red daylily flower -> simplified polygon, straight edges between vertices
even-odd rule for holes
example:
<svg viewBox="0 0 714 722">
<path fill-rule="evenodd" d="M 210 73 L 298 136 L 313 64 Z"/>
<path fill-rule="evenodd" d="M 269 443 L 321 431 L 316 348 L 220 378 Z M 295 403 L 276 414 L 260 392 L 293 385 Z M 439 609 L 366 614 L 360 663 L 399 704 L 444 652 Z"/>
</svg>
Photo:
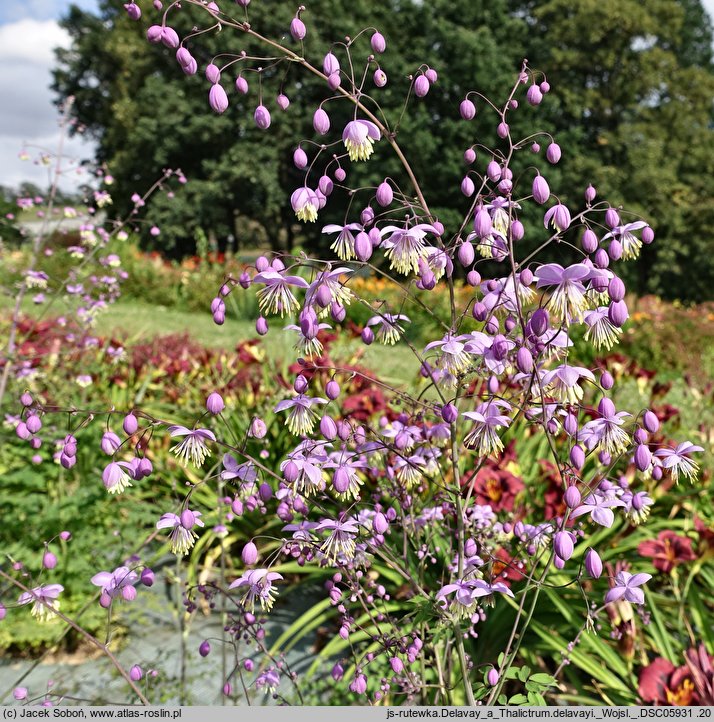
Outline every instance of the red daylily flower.
<svg viewBox="0 0 714 722">
<path fill-rule="evenodd" d="M 691 561 L 698 558 L 692 548 L 692 540 L 668 530 L 659 533 L 657 539 L 645 541 L 639 544 L 638 552 L 641 556 L 652 558 L 655 569 L 667 574 L 680 564 Z"/>
</svg>

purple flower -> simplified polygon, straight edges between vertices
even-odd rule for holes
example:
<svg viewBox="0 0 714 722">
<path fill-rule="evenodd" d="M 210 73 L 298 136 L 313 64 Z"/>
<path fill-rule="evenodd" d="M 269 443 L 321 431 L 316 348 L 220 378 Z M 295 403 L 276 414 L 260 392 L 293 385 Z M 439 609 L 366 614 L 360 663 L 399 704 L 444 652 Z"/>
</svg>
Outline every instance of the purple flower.
<svg viewBox="0 0 714 722">
<path fill-rule="evenodd" d="M 510 410 L 510 403 L 497 399 L 492 401 L 481 403 L 474 412 L 465 412 L 461 415 L 475 422 L 474 426 L 464 439 L 465 446 L 476 449 L 479 456 L 485 457 L 491 453 L 503 450 L 503 443 L 498 433 L 497 428 L 507 428 L 511 422 L 510 417 L 502 413 L 500 409 Z"/>
<path fill-rule="evenodd" d="M 101 588 L 103 594 L 107 595 L 111 598 L 121 597 L 129 601 L 134 598 L 135 594 L 134 586 L 139 579 L 138 575 L 127 567 L 123 566 L 117 568 L 112 572 L 103 571 L 96 574 L 91 578 L 91 583 Z M 131 588 L 131 591 L 124 590 Z"/>
<path fill-rule="evenodd" d="M 468 334 L 453 336 L 450 332 L 440 340 L 434 341 L 427 344 L 424 350 L 425 354 L 432 349 L 439 348 L 440 354 L 436 362 L 437 366 L 444 369 L 452 376 L 453 376 L 466 370 L 472 362 L 465 341 L 471 340 L 472 336 Z"/>
<path fill-rule="evenodd" d="M 549 224 L 557 230 L 561 232 L 567 229 L 571 223 L 571 216 L 567 207 L 559 203 L 558 203 L 547 211 L 544 217 L 544 225 L 547 229 Z"/>
<path fill-rule="evenodd" d="M 178 425 L 173 425 L 167 428 L 171 437 L 185 437 L 180 443 L 174 446 L 171 450 L 181 461 L 185 467 L 188 463 L 189 458 L 196 467 L 200 467 L 203 463 L 206 457 L 212 455 L 206 444 L 208 440 L 216 442 L 216 438 L 212 431 L 199 428 L 191 430 L 185 427 Z"/>
<path fill-rule="evenodd" d="M 401 314 L 385 314 L 371 317 L 367 322 L 366 326 L 369 327 L 379 325 L 377 333 L 377 337 L 382 343 L 392 345 L 396 343 L 404 332 L 404 329 L 399 325 L 399 321 L 404 321 L 411 322 L 408 316 Z"/>
<path fill-rule="evenodd" d="M 591 270 L 586 264 L 574 264 L 564 269 L 560 264 L 552 263 L 540 266 L 534 274 L 537 288 L 555 286 L 548 303 L 548 307 L 558 318 L 569 322 L 573 320 L 579 321 L 583 313 L 588 307 L 588 302 L 585 296 L 585 288 L 582 282 L 590 276 Z"/>
<path fill-rule="evenodd" d="M 245 483 L 252 484 L 257 480 L 258 476 L 257 470 L 253 463 L 249 461 L 239 464 L 235 458 L 230 453 L 225 453 L 222 460 L 224 469 L 220 474 L 221 480 L 228 481 L 236 478 Z"/>
<path fill-rule="evenodd" d="M 270 270 L 257 274 L 252 282 L 265 284 L 265 287 L 258 292 L 258 302 L 261 313 L 280 314 L 281 318 L 286 314 L 292 313 L 299 308 L 299 303 L 291 291 L 290 286 L 307 288 L 308 284 L 304 279 L 298 276 L 284 276 L 275 270 Z"/>
<path fill-rule="evenodd" d="M 273 667 L 269 667 L 268 669 L 262 672 L 256 677 L 255 684 L 256 688 L 260 688 L 265 687 L 266 694 L 270 694 L 274 693 L 280 683 L 280 676 L 278 671 Z"/>
<path fill-rule="evenodd" d="M 592 340 L 597 349 L 604 348 L 609 351 L 619 341 L 619 337 L 622 333 L 622 329 L 611 322 L 608 313 L 608 307 L 598 307 L 597 309 L 586 312 L 583 319 L 588 328 L 585 334 L 585 339 L 589 341 Z"/>
<path fill-rule="evenodd" d="M 602 405 L 599 409 L 600 417 L 584 425 L 581 431 L 580 439 L 586 446 L 589 451 L 599 447 L 612 455 L 618 455 L 626 449 L 631 441 L 628 433 L 621 427 L 626 418 L 632 415 L 626 412 L 615 413 L 615 406 L 611 403 Z"/>
<path fill-rule="evenodd" d="M 254 612 L 256 600 L 260 602 L 261 608 L 265 611 L 272 609 L 277 590 L 272 583 L 279 579 L 283 579 L 282 575 L 276 572 L 271 572 L 267 569 L 256 569 L 247 571 L 239 578 L 229 585 L 229 589 L 240 589 L 243 594 L 241 602 L 250 613 Z"/>
<path fill-rule="evenodd" d="M 342 260 L 347 261 L 355 258 L 355 238 L 352 231 L 362 231 L 362 226 L 357 223 L 351 223 L 343 226 L 334 224 L 330 224 L 322 228 L 322 233 L 338 233 L 337 237 L 330 247 L 337 255 Z"/>
<path fill-rule="evenodd" d="M 427 256 L 424 241 L 425 236 L 429 233 L 439 234 L 436 228 L 429 224 L 419 224 L 412 227 L 402 228 L 390 225 L 380 230 L 380 236 L 390 235 L 382 241 L 381 247 L 385 249 L 385 255 L 390 261 L 390 267 L 405 275 L 411 272 L 419 273 L 419 260 Z"/>
<path fill-rule="evenodd" d="M 317 532 L 329 529 L 330 533 L 321 546 L 320 550 L 325 556 L 329 560 L 334 563 L 340 555 L 347 560 L 351 560 L 354 556 L 356 546 L 354 541 L 359 530 L 358 524 L 353 520 L 347 519 L 342 521 L 325 519 L 318 523 L 314 530 Z"/>
<path fill-rule="evenodd" d="M 593 373 L 588 368 L 571 366 L 564 364 L 544 374 L 541 380 L 542 387 L 550 387 L 551 392 L 556 398 L 564 403 L 577 404 L 583 396 L 583 390 L 578 382 L 582 377 L 594 382 L 595 378 Z"/>
<path fill-rule="evenodd" d="M 612 238 L 620 243 L 622 247 L 622 259 L 627 260 L 637 258 L 642 246 L 642 241 L 633 235 L 632 231 L 639 230 L 648 226 L 645 222 L 639 221 L 623 225 L 618 225 L 612 228 L 612 230 L 603 237 L 603 241 Z"/>
<path fill-rule="evenodd" d="M 171 513 L 164 513 L 156 525 L 156 529 L 170 529 L 169 538 L 172 553 L 179 555 L 186 555 L 193 546 L 198 535 L 193 531 L 194 526 L 198 526 L 203 527 L 204 525 L 200 518 L 202 514 L 198 511 L 186 509 L 182 512 L 181 516 Z"/>
<path fill-rule="evenodd" d="M 296 214 L 298 220 L 305 222 L 315 222 L 318 214 L 318 210 L 324 206 L 324 202 L 315 190 L 310 189 L 306 187 L 300 187 L 293 192 L 291 196 L 291 204 Z"/>
<path fill-rule="evenodd" d="M 696 452 L 702 452 L 703 448 L 695 445 L 690 442 L 686 441 L 681 443 L 674 449 L 669 448 L 656 450 L 654 455 L 662 460 L 662 467 L 669 470 L 673 481 L 678 484 L 680 474 L 684 475 L 689 481 L 693 481 L 699 470 L 698 464 L 688 457 L 688 454 Z"/>
<path fill-rule="evenodd" d="M 133 467 L 130 462 L 119 461 L 109 463 L 105 468 L 102 475 L 103 482 L 107 491 L 111 494 L 116 494 L 121 493 L 127 488 L 132 486 L 130 479 L 135 479 Z"/>
<path fill-rule="evenodd" d="M 638 588 L 647 582 L 652 578 L 650 574 L 642 573 L 633 575 L 625 571 L 620 571 L 616 576 L 614 580 L 614 586 L 608 592 L 605 597 L 605 604 L 617 601 L 621 599 L 630 603 L 640 605 L 644 604 L 644 591 Z"/>
<path fill-rule="evenodd" d="M 55 601 L 64 588 L 61 584 L 51 584 L 36 587 L 27 592 L 23 592 L 18 599 L 18 605 L 25 605 L 32 602 L 33 606 L 30 613 L 40 621 L 45 621 L 53 616 L 55 611 L 59 606 L 59 602 Z"/>
<path fill-rule="evenodd" d="M 377 126 L 373 123 L 369 121 L 359 119 L 348 122 L 345 127 L 342 137 L 345 146 L 347 150 L 351 161 L 367 161 L 373 152 L 373 147 L 374 141 L 381 139 L 381 134 Z"/>
<path fill-rule="evenodd" d="M 316 404 L 327 404 L 328 400 L 323 398 L 315 397 L 309 397 L 303 394 L 298 394 L 296 397 L 279 402 L 274 409 L 275 413 L 286 410 L 290 410 L 287 421 L 288 427 L 293 434 L 298 435 L 305 435 L 311 433 L 313 429 L 315 421 L 315 415 L 311 407 Z"/>
<path fill-rule="evenodd" d="M 582 505 L 573 510 L 570 515 L 571 518 L 576 518 L 585 514 L 590 514 L 592 520 L 596 523 L 608 528 L 610 528 L 614 522 L 614 514 L 611 507 L 622 507 L 626 505 L 620 499 L 608 497 L 598 492 L 588 496 Z"/>
</svg>

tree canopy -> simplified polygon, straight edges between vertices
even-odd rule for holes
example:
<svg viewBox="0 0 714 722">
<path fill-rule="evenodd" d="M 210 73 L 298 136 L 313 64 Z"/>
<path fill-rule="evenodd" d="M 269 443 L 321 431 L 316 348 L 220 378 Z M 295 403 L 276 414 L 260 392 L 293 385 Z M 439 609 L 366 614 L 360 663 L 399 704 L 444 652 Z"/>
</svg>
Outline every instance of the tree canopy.
<svg viewBox="0 0 714 722">
<path fill-rule="evenodd" d="M 563 202 L 581 205 L 584 186 L 591 181 L 613 205 L 621 203 L 641 213 L 654 226 L 659 242 L 645 249 L 643 261 L 632 268 L 631 289 L 691 300 L 710 297 L 714 282 L 714 161 L 712 28 L 699 0 L 599 0 L 531 2 L 520 0 L 435 0 L 426 4 L 394 0 L 316 0 L 307 7 L 306 56 L 319 60 L 333 41 L 374 26 L 387 38 L 388 52 L 380 59 L 390 81 L 377 97 L 389 118 L 399 117 L 410 75 L 424 62 L 439 71 L 438 83 L 424 100 L 410 103 L 398 134 L 435 212 L 448 228 L 459 220 L 469 205 L 457 190 L 465 171 L 462 151 L 483 137 L 494 141 L 495 115 L 482 111 L 470 124 L 459 119 L 458 106 L 467 91 L 475 88 L 501 103 L 524 57 L 545 72 L 553 90 L 538 109 L 523 106 L 513 117 L 514 134 L 534 119 L 563 147 L 563 160 L 548 173 Z M 54 87 L 59 99 L 75 95 L 74 114 L 98 142 L 98 161 L 107 163 L 116 180 L 114 204 L 126 211 L 131 193 L 147 188 L 165 167 L 181 167 L 189 181 L 181 194 L 152 208 L 152 217 L 163 229 L 158 241 L 145 236 L 146 244 L 161 242 L 162 250 L 177 255 L 192 253 L 199 233 L 215 238 L 220 245 L 290 247 L 295 241 L 318 246 L 321 225 L 299 226 L 287 199 L 302 180 L 290 162 L 297 138 L 315 139 L 311 124 L 312 111 L 325 96 L 324 85 L 310 78 L 264 74 L 264 101 L 274 117 L 269 136 L 254 126 L 253 111 L 258 102 L 258 83 L 248 76 L 251 87 L 247 97 L 234 92 L 232 68 L 221 79 L 231 98 L 228 110 L 218 117 L 207 108 L 208 85 L 201 71 L 215 54 L 255 50 L 239 32 L 209 32 L 187 42 L 201 68 L 196 76 L 185 77 L 170 50 L 145 42 L 145 23 L 132 23 L 118 5 L 104 0 L 97 15 L 72 7 L 62 23 L 72 38 L 71 48 L 58 51 Z M 251 23 L 269 37 L 284 37 L 295 9 L 290 4 L 254 1 L 250 6 Z M 189 6 L 171 21 L 183 38 L 200 19 Z M 380 182 L 372 163 L 345 168 L 367 184 Z M 338 194 L 330 200 L 330 216 L 336 221 L 350 199 Z M 274 102 L 282 82 L 293 104 L 283 113 Z M 338 127 L 349 119 L 347 106 L 334 105 L 333 126 Z M 379 173 L 399 175 L 397 162 L 380 160 Z"/>
</svg>

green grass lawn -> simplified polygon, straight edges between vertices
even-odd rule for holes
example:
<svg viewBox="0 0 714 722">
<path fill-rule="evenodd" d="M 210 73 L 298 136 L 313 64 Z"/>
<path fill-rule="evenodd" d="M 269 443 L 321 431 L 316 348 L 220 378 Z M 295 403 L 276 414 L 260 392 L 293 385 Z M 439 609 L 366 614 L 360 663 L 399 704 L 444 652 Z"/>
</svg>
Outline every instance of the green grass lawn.
<svg viewBox="0 0 714 722">
<path fill-rule="evenodd" d="M 128 346 L 161 335 L 187 333 L 196 342 L 208 347 L 232 349 L 241 341 L 258 338 L 253 319 L 237 318 L 229 311 L 224 325 L 218 326 L 213 322 L 210 312 L 193 312 L 149 304 L 134 300 L 121 300 L 106 309 L 97 319 L 96 334 L 102 336 L 120 336 Z M 403 386 L 415 380 L 419 366 L 412 353 L 406 346 L 386 347 L 376 343 L 368 348 L 357 339 L 338 343 L 333 349 L 334 361 L 347 364 L 357 360 L 359 364 L 378 372 L 382 380 Z M 269 319 L 270 331 L 261 341 L 271 359 L 277 362 L 294 360 L 297 352 L 292 348 L 293 334 L 280 330 L 291 321 L 275 317 Z M 27 315 L 36 316 L 42 313 L 43 307 L 26 300 L 23 304 L 23 310 Z M 0 313 L 9 314 L 12 308 L 11 299 L 1 297 L 0 302 Z M 67 310 L 57 303 L 44 315 L 49 318 L 60 315 Z"/>
</svg>

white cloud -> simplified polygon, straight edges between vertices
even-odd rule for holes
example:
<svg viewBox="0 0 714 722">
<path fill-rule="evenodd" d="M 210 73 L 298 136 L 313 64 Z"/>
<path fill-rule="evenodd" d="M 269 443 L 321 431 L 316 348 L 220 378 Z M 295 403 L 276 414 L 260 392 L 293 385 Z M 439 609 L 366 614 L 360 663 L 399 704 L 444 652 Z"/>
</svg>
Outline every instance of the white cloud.
<svg viewBox="0 0 714 722">
<path fill-rule="evenodd" d="M 46 185 L 47 175 L 46 168 L 18 160 L 17 156 L 24 144 L 55 150 L 59 141 L 58 112 L 53 103 L 53 95 L 50 90 L 52 67 L 54 63 L 54 48 L 69 46 L 69 35 L 53 20 L 40 21 L 27 18 L 0 26 L 0 95 L 4 110 L 0 117 L 0 184 L 13 186 L 24 180 L 30 180 L 42 186 Z M 93 156 L 92 144 L 78 138 L 72 140 L 68 147 L 71 153 L 83 157 Z M 61 184 L 68 189 L 77 184 L 68 178 Z"/>
</svg>

